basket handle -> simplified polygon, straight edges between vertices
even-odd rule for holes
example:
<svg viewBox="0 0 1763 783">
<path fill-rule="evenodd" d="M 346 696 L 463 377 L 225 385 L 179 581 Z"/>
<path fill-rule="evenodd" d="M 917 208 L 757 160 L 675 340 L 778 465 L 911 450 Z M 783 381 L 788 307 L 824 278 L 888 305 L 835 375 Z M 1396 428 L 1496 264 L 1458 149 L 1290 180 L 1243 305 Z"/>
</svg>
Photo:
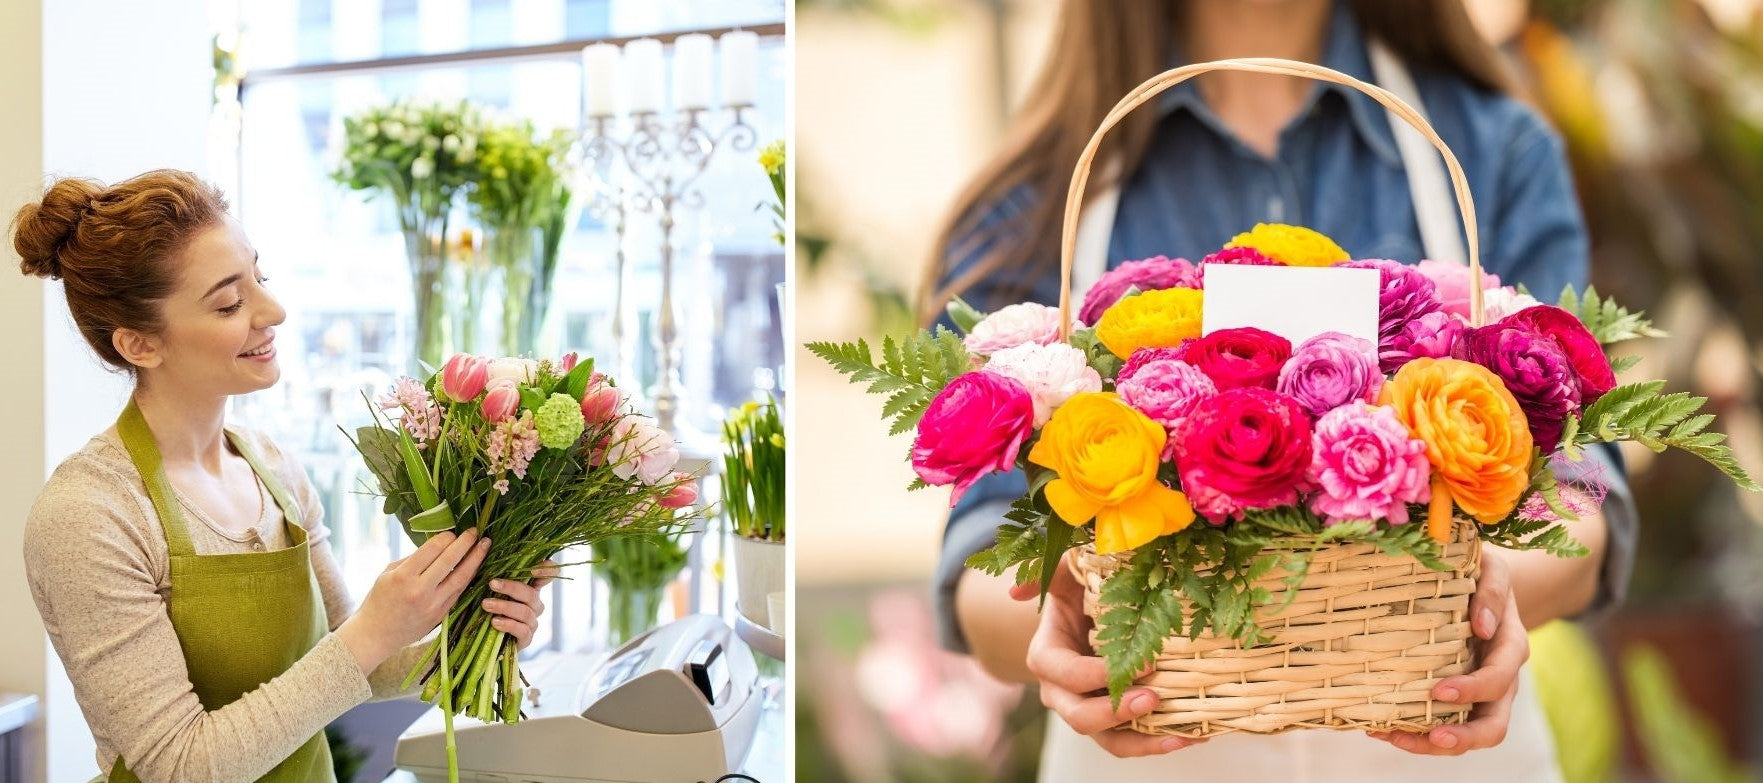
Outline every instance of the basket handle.
<svg viewBox="0 0 1763 783">
<path fill-rule="evenodd" d="M 1470 324 L 1478 327 L 1483 321 L 1483 300 L 1477 224 L 1470 190 L 1461 166 L 1446 144 L 1414 108 L 1386 89 L 1332 69 L 1308 63 L 1276 58 L 1239 58 L 1192 64 L 1168 70 L 1142 83 L 1114 106 L 1092 137 L 1076 164 L 1064 210 L 1061 249 L 1061 269 L 1060 320 L 1062 337 L 1069 339 L 1071 327 L 1071 282 L 1078 225 L 1092 165 L 1105 135 L 1132 111 L 1177 84 L 1204 73 L 1223 70 L 1293 76 L 1347 85 L 1373 98 L 1424 136 L 1441 154 L 1447 166 L 1466 234 L 1470 279 Z"/>
</svg>

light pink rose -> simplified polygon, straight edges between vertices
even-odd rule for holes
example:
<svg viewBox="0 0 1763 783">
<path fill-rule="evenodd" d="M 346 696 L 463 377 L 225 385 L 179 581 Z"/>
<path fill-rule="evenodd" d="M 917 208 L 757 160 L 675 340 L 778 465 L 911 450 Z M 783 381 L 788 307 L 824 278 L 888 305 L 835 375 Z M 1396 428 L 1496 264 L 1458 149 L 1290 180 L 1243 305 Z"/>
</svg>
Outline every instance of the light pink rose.
<svg viewBox="0 0 1763 783">
<path fill-rule="evenodd" d="M 1058 342 L 1060 328 L 1058 308 L 1035 303 L 1020 303 L 1007 306 L 987 316 L 973 327 L 963 342 L 970 353 L 988 356 L 1000 350 L 1031 343 L 1043 345 Z"/>
<path fill-rule="evenodd" d="M 481 404 L 482 413 L 486 421 L 493 423 L 500 423 L 510 418 L 518 407 L 520 400 L 518 384 L 514 381 L 506 378 L 497 378 L 488 382 L 486 394 Z"/>
<path fill-rule="evenodd" d="M 1038 427 L 1046 424 L 1054 410 L 1075 394 L 1102 391 L 1102 381 L 1098 372 L 1088 365 L 1087 359 L 1082 351 L 1066 343 L 1056 342 L 1048 345 L 1029 343 L 1001 350 L 993 354 L 984 369 L 989 372 L 1016 380 L 1030 392 L 1034 406 L 1034 425 Z"/>
<path fill-rule="evenodd" d="M 653 485 L 669 477 L 680 458 L 673 436 L 655 425 L 653 421 L 644 416 L 632 415 L 619 420 L 614 429 L 606 457 L 615 475 L 626 481 L 634 477 L 645 484 Z"/>
<path fill-rule="evenodd" d="M 1176 433 L 1184 420 L 1198 402 L 1217 393 L 1216 384 L 1199 369 L 1182 360 L 1169 358 L 1152 358 L 1139 364 L 1130 376 L 1123 373 L 1116 386 L 1122 400 L 1164 427 L 1169 434 L 1161 456 L 1164 461 L 1172 461 L 1178 444 Z M 1134 353 L 1134 360 L 1149 354 L 1145 349 Z"/>
<path fill-rule="evenodd" d="M 1306 481 L 1318 490 L 1309 501 L 1311 509 L 1325 518 L 1325 523 L 1363 519 L 1388 519 L 1393 525 L 1409 522 L 1408 504 L 1426 503 L 1430 498 L 1430 469 L 1425 443 L 1413 437 L 1391 409 L 1362 403 L 1352 403 L 1330 411 L 1318 420 L 1314 430 L 1312 455 Z"/>
<path fill-rule="evenodd" d="M 1466 265 L 1428 259 L 1418 262 L 1415 268 L 1434 282 L 1442 310 L 1455 316 L 1460 320 L 1467 321 L 1470 313 L 1469 269 Z M 1501 287 L 1499 276 L 1482 272 L 1482 289 Z"/>
<path fill-rule="evenodd" d="M 666 508 L 683 508 L 691 505 L 698 499 L 698 493 L 696 483 L 689 474 L 675 473 L 672 480 L 680 482 L 659 499 L 659 504 Z"/>
</svg>

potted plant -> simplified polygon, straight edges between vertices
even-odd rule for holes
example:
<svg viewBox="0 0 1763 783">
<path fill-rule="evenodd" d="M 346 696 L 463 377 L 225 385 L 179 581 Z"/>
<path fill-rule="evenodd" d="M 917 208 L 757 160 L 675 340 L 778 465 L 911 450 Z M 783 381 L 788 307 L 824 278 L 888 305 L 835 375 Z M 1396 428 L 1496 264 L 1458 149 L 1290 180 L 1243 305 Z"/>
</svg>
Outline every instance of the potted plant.
<svg viewBox="0 0 1763 783">
<path fill-rule="evenodd" d="M 722 501 L 735 534 L 733 551 L 738 589 L 738 608 L 749 620 L 780 632 L 783 618 L 771 618 L 768 606 L 769 595 L 784 591 L 785 561 L 785 439 L 776 401 L 747 403 L 725 422 L 722 482 Z"/>
<path fill-rule="evenodd" d="M 644 538 L 611 538 L 596 542 L 593 547 L 597 573 L 609 590 L 608 647 L 614 649 L 656 625 L 666 590 L 687 563 L 687 546 L 680 535 L 656 537 L 652 540 Z"/>
</svg>

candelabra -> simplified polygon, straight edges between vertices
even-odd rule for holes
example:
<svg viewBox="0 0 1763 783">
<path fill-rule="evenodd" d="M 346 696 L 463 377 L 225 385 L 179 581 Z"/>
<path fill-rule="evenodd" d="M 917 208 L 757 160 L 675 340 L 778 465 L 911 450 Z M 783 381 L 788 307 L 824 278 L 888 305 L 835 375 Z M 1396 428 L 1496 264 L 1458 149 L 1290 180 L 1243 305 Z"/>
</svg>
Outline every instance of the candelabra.
<svg viewBox="0 0 1763 783">
<path fill-rule="evenodd" d="M 674 300 L 676 210 L 702 208 L 705 196 L 695 185 L 718 150 L 752 151 L 758 135 L 746 118 L 750 105 L 731 106 L 732 122 L 717 130 L 706 124 L 708 109 L 684 109 L 667 118 L 654 111 L 633 112 L 621 136 L 618 122 L 611 116 L 590 116 L 583 130 L 583 159 L 611 181 L 621 183 L 616 197 L 618 228 L 616 309 L 613 328 L 623 358 L 625 266 L 623 239 L 626 205 L 656 216 L 660 232 L 661 293 L 652 344 L 657 353 L 657 378 L 649 393 L 660 428 L 673 432 L 681 403 L 682 383 L 681 374 L 682 346 Z M 615 178 L 612 172 L 620 161 L 631 177 Z"/>
</svg>

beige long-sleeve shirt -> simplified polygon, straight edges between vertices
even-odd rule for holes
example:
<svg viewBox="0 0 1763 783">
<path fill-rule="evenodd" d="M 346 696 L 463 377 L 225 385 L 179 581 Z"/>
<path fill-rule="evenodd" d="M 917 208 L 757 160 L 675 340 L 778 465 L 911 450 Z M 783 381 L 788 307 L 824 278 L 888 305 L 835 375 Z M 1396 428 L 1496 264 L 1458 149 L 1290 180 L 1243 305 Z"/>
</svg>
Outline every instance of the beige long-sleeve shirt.
<svg viewBox="0 0 1763 783">
<path fill-rule="evenodd" d="M 294 498 L 308 534 L 311 558 L 332 632 L 284 673 L 222 708 L 208 712 L 197 699 L 168 613 L 169 555 L 164 532 L 141 478 L 114 428 L 96 437 L 58 466 L 30 512 L 25 533 L 25 560 L 29 587 L 96 741 L 98 769 L 107 774 L 119 754 L 142 781 L 249 781 L 260 777 L 345 711 L 362 702 L 408 695 L 398 688 L 420 654 L 421 644 L 400 651 L 364 678 L 355 659 L 333 631 L 355 610 L 329 546 L 319 496 L 302 469 L 262 434 L 240 429 Z M 268 515 L 256 530 L 241 534 L 215 523 L 189 503 L 185 513 L 194 549 L 201 555 L 285 549 L 290 543 L 281 512 L 267 496 Z"/>
</svg>

